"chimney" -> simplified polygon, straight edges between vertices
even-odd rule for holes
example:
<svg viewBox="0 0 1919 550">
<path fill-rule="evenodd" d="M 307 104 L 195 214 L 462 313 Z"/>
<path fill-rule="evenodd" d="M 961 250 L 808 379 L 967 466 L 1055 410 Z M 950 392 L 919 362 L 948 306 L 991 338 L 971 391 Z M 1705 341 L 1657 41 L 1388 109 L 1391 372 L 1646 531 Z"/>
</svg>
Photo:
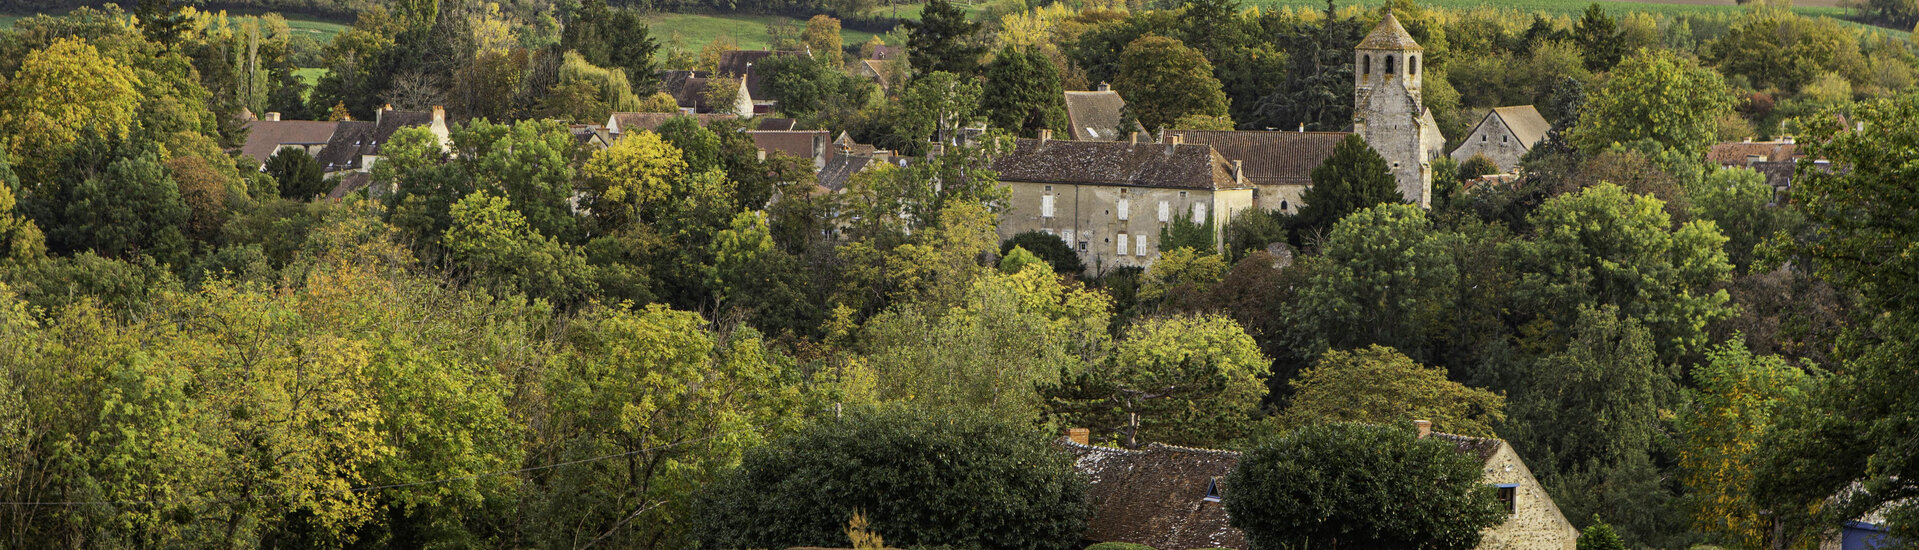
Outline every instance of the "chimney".
<svg viewBox="0 0 1919 550">
<path fill-rule="evenodd" d="M 1300 133 L 1304 133 L 1305 131 L 1305 126 L 1304 122 L 1300 122 L 1298 126 L 1298 132 Z"/>
<path fill-rule="evenodd" d="M 1234 180 L 1236 184 L 1244 184 L 1245 182 L 1243 171 L 1243 160 L 1232 160 L 1232 172 Z"/>
<path fill-rule="evenodd" d="M 281 113 L 277 112 L 267 112 L 263 120 L 268 121 L 281 121 Z"/>
<path fill-rule="evenodd" d="M 1138 145 L 1139 143 L 1140 132 L 1135 131 L 1130 133 L 1130 140 L 1132 145 Z"/>
<path fill-rule="evenodd" d="M 1431 426 L 1431 422 L 1427 420 L 1414 420 L 1414 424 L 1417 430 L 1417 438 L 1422 439 L 1428 438 L 1432 434 Z"/>
<path fill-rule="evenodd" d="M 1075 443 L 1083 445 L 1090 445 L 1090 430 L 1086 428 L 1070 428 L 1066 430 L 1066 438 Z"/>
<path fill-rule="evenodd" d="M 1167 150 L 1167 154 L 1170 155 L 1174 153 L 1179 146 L 1183 144 L 1183 135 L 1175 133 L 1172 134 L 1165 140 L 1168 145 Z"/>
<path fill-rule="evenodd" d="M 1109 83 L 1105 82 L 1101 82 L 1098 87 L 1098 91 L 1107 92 L 1111 91 L 1111 87 Z"/>
<path fill-rule="evenodd" d="M 1052 139 L 1052 130 L 1048 129 L 1040 129 L 1038 132 L 1038 139 L 1040 144 L 1043 145 Z"/>
<path fill-rule="evenodd" d="M 1795 137 L 1788 135 L 1782 137 L 1783 143 L 1788 144 L 1795 144 Z"/>
<path fill-rule="evenodd" d="M 446 121 L 445 111 L 443 106 L 436 105 L 432 107 L 432 122 L 436 125 L 444 125 Z"/>
</svg>

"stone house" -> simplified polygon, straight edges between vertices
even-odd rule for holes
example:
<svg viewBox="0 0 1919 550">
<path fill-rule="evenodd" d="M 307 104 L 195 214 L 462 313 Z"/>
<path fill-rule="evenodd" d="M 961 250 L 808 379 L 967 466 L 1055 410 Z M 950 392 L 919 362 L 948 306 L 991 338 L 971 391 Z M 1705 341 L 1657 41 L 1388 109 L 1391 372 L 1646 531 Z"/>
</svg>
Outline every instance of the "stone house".
<svg viewBox="0 0 1919 550">
<path fill-rule="evenodd" d="M 1424 50 L 1389 11 L 1376 28 L 1357 45 L 1355 53 L 1356 90 L 1353 129 L 1388 162 L 1405 201 L 1429 208 L 1432 182 L 1431 160 L 1444 154 L 1445 138 L 1440 132 L 1430 110 L 1423 105 L 1421 62 Z"/>
<path fill-rule="evenodd" d="M 1714 144 L 1707 153 L 1707 161 L 1713 165 L 1724 168 L 1743 167 L 1752 169 L 1763 175 L 1776 192 L 1782 194 L 1789 190 L 1798 161 L 1807 157 L 1800 151 L 1795 139 L 1790 136 L 1774 141 L 1755 142 L 1750 140 Z M 1816 159 L 1811 162 L 1816 169 L 1831 170 L 1830 162 L 1823 159 Z"/>
<path fill-rule="evenodd" d="M 1111 90 L 1110 85 L 1102 82 L 1096 91 L 1064 91 L 1064 102 L 1070 129 L 1070 139 L 1084 141 L 1117 141 L 1133 131 L 1144 131 L 1136 126 L 1131 129 L 1121 130 L 1120 125 L 1125 101 L 1118 93 Z"/>
<path fill-rule="evenodd" d="M 1202 224 L 1210 222 L 1217 242 L 1223 242 L 1223 230 L 1235 215 L 1254 206 L 1252 184 L 1248 183 L 1238 165 L 1219 155 L 1210 145 L 1184 144 L 1176 134 L 1163 144 L 1135 141 L 1112 142 L 1053 140 L 1050 131 L 1042 131 L 1039 139 L 1018 139 L 1013 150 L 993 161 L 1001 183 L 1009 188 L 1011 196 L 1007 210 L 1000 216 L 999 233 L 1003 240 L 1026 231 L 1039 231 L 1058 236 L 1079 253 L 1083 262 L 1097 273 L 1119 267 L 1145 267 L 1158 257 L 1160 232 L 1179 218 Z"/>
<path fill-rule="evenodd" d="M 1223 483 L 1240 458 L 1239 452 L 1149 444 L 1134 450 L 1089 445 L 1087 429 L 1071 429 L 1059 444 L 1075 458 L 1075 468 L 1089 479 L 1088 500 L 1094 514 L 1085 536 L 1094 541 L 1144 544 L 1159 550 L 1187 550 L 1207 548 L 1247 548 L 1243 532 L 1231 526 L 1221 501 L 1230 488 Z M 1419 437 L 1437 439 L 1453 444 L 1458 452 L 1474 457 L 1483 465 L 1482 482 L 1494 487 L 1509 516 L 1504 523 L 1484 530 L 1477 550 L 1575 550 L 1578 534 L 1517 455 L 1505 441 L 1431 432 L 1429 421 L 1415 421 Z"/>
<path fill-rule="evenodd" d="M 331 139 L 339 122 L 329 121 L 282 120 L 279 112 L 267 112 L 263 118 L 246 122 L 247 138 L 238 151 L 264 166 L 266 161 L 283 149 L 296 148 L 301 149 L 311 155 L 317 156 Z"/>
<path fill-rule="evenodd" d="M 1210 145 L 1222 156 L 1230 161 L 1239 161 L 1244 168 L 1244 178 L 1254 186 L 1254 206 L 1262 209 L 1295 214 L 1302 203 L 1303 193 L 1311 184 L 1311 172 L 1328 158 L 1349 133 L 1340 132 L 1221 131 L 1171 130 L 1162 132 L 1162 142 L 1171 136 L 1179 136 L 1185 143 Z"/>
<path fill-rule="evenodd" d="M 430 111 L 397 111 L 388 105 L 376 112 L 375 121 L 339 121 L 330 139 L 316 157 L 324 173 L 331 175 L 346 172 L 369 172 L 380 156 L 380 148 L 395 132 L 404 127 L 426 126 L 438 139 L 443 150 L 450 144 L 450 130 L 443 107 L 436 106 Z"/>
<path fill-rule="evenodd" d="M 1551 130 L 1551 126 L 1532 105 L 1493 108 L 1473 129 L 1462 144 L 1451 153 L 1451 158 L 1457 162 L 1464 163 L 1475 155 L 1483 155 L 1494 162 L 1502 171 L 1511 171 L 1517 168 L 1522 157 L 1546 137 Z"/>
</svg>

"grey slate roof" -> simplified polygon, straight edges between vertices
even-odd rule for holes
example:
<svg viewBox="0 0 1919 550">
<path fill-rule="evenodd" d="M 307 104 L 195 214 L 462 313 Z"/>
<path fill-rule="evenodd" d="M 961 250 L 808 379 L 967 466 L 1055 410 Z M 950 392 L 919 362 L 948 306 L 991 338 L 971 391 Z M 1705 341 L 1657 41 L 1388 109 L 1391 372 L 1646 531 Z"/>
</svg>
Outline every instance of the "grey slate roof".
<svg viewBox="0 0 1919 550">
<path fill-rule="evenodd" d="M 1513 133 L 1522 145 L 1528 149 L 1543 140 L 1551 130 L 1551 126 L 1531 104 L 1521 106 L 1496 107 L 1489 116 L 1499 116 L 1505 124 Z"/>
<path fill-rule="evenodd" d="M 1405 29 L 1392 12 L 1389 11 L 1378 25 L 1355 48 L 1361 50 L 1386 50 L 1423 51 L 1423 49 Z"/>
<path fill-rule="evenodd" d="M 759 124 L 753 129 L 761 131 L 791 131 L 797 128 L 797 119 L 787 118 L 759 117 L 755 119 Z"/>
<path fill-rule="evenodd" d="M 240 149 L 242 153 L 264 164 L 282 144 L 317 145 L 328 143 L 338 123 L 333 121 L 257 121 L 247 122 L 247 139 Z"/>
<path fill-rule="evenodd" d="M 868 167 L 873 161 L 871 157 L 845 154 L 838 154 L 831 157 L 819 173 L 817 179 L 818 185 L 828 190 L 837 192 L 843 189 L 852 176 Z"/>
<path fill-rule="evenodd" d="M 673 97 L 677 105 L 684 108 L 697 108 L 703 106 L 707 84 L 711 74 L 704 71 L 669 70 L 659 72 L 662 90 Z M 709 111 L 712 106 L 704 106 Z"/>
<path fill-rule="evenodd" d="M 1310 185 L 1311 171 L 1331 156 L 1338 144 L 1348 136 L 1348 132 L 1225 131 L 1171 130 L 1166 132 L 1167 136 L 1180 136 L 1185 143 L 1210 145 L 1228 160 L 1241 160 L 1247 181 L 1261 185 Z"/>
<path fill-rule="evenodd" d="M 810 52 L 800 51 L 738 50 L 722 52 L 715 72 L 721 75 L 745 80 L 748 94 L 756 101 L 763 101 L 776 98 L 765 97 L 760 87 L 763 76 L 752 67 L 759 64 L 766 58 L 777 55 L 782 56 L 810 56 Z"/>
<path fill-rule="evenodd" d="M 372 138 L 377 127 L 376 123 L 369 121 L 342 121 L 337 124 L 336 128 L 324 149 L 316 156 L 316 160 L 326 173 L 355 169 L 359 167 L 362 152 L 371 148 Z"/>
<path fill-rule="evenodd" d="M 1075 457 L 1075 468 L 1089 479 L 1088 502 L 1094 512 L 1084 537 L 1095 541 L 1143 544 L 1159 550 L 1187 550 L 1203 548 L 1246 548 L 1243 532 L 1230 526 L 1221 502 L 1206 500 L 1208 486 L 1219 482 L 1238 464 L 1239 453 L 1150 444 L 1138 449 L 1122 449 L 1078 444 L 1069 440 L 1059 443 Z"/>
<path fill-rule="evenodd" d="M 1018 139 L 1014 150 L 993 161 L 1001 181 L 1197 189 L 1223 189 L 1244 188 L 1233 177 L 1230 163 L 1207 145 L 1180 145 L 1145 143 Z"/>
<path fill-rule="evenodd" d="M 1119 127 L 1125 101 L 1116 91 L 1066 91 L 1064 97 L 1072 138 L 1083 141 L 1114 141 L 1124 137 Z"/>
</svg>

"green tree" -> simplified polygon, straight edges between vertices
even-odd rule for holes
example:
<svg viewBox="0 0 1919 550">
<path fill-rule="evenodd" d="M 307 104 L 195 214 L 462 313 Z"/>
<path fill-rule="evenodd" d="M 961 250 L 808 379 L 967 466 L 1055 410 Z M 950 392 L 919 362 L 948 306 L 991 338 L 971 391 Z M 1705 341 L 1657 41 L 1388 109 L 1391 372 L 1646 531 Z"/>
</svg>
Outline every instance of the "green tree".
<svg viewBox="0 0 1919 550">
<path fill-rule="evenodd" d="M 1611 69 L 1620 62 L 1625 53 L 1625 44 L 1616 20 L 1606 13 L 1598 3 L 1592 3 L 1584 12 L 1574 26 L 1573 35 L 1574 42 L 1578 45 L 1585 61 L 1585 69 L 1595 72 L 1603 72 Z"/>
<path fill-rule="evenodd" d="M 1059 406 L 1073 423 L 1115 436 L 1125 447 L 1136 447 L 1151 442 L 1210 447 L 1223 445 L 1250 434 L 1270 362 L 1249 335 L 1232 319 L 1218 315 L 1180 316 L 1138 320 L 1126 331 L 1110 361 L 1089 370 Z"/>
<path fill-rule="evenodd" d="M 1505 515 L 1490 486 L 1481 483 L 1481 462 L 1476 455 L 1459 452 L 1454 442 L 1433 438 L 1418 438 L 1409 428 L 1336 423 L 1313 425 L 1263 439 L 1242 456 L 1237 467 L 1225 479 L 1224 505 L 1232 525 L 1243 531 L 1252 550 L 1347 546 L 1389 549 L 1471 549 L 1479 543 L 1482 530 L 1502 523 Z"/>
<path fill-rule="evenodd" d="M 1302 196 L 1302 204 L 1295 222 L 1300 230 L 1316 237 L 1333 229 L 1335 223 L 1354 212 L 1384 203 L 1398 203 L 1404 200 L 1385 160 L 1357 135 L 1350 135 L 1337 145 L 1332 155 L 1312 170 L 1311 177 L 1313 183 Z"/>
<path fill-rule="evenodd" d="M 34 222 L 19 214 L 16 208 L 15 190 L 20 187 L 5 150 L 0 148 L 0 264 L 36 260 L 45 254 L 44 236 Z"/>
<path fill-rule="evenodd" d="M 843 56 L 843 40 L 840 20 L 824 14 L 820 14 L 808 19 L 800 39 L 816 57 L 833 65 L 838 65 Z"/>
<path fill-rule="evenodd" d="M 1288 429 L 1312 424 L 1334 422 L 1355 422 L 1379 425 L 1403 425 L 1417 419 L 1432 420 L 1434 429 L 1474 437 L 1495 437 L 1493 427 L 1505 421 L 1505 398 L 1499 394 L 1450 381 L 1444 368 L 1420 365 L 1392 348 L 1374 345 L 1359 349 L 1327 352 L 1314 366 L 1288 382 L 1295 392 L 1277 419 L 1277 424 Z"/>
<path fill-rule="evenodd" d="M 655 76 L 658 65 L 654 57 L 660 46 L 639 12 L 634 9 L 609 7 L 605 0 L 584 0 L 564 27 L 560 48 L 575 51 L 588 63 L 602 67 L 619 68 L 634 84 L 635 91 L 650 91 L 656 87 Z"/>
<path fill-rule="evenodd" d="M 316 160 L 301 147 L 282 148 L 265 162 L 264 170 L 278 185 L 279 195 L 288 199 L 307 200 L 323 195 L 331 191 L 327 184 L 320 166 Z"/>
<path fill-rule="evenodd" d="M 21 161 L 17 167 L 26 189 L 33 190 L 56 177 L 59 165 L 85 135 L 113 140 L 128 137 L 138 117 L 136 111 L 142 100 L 140 88 L 144 83 L 135 69 L 101 52 L 82 38 L 58 38 L 45 48 L 28 53 L 10 79 L 0 85 L 0 135 L 8 136 L 4 145 L 12 158 Z"/>
<path fill-rule="evenodd" d="M 1783 404 L 1806 401 L 1817 384 L 1812 375 L 1777 356 L 1753 356 L 1740 336 L 1708 352 L 1708 362 L 1692 371 L 1691 376 L 1698 388 L 1676 422 L 1681 448 L 1679 459 L 1682 483 L 1691 489 L 1695 504 L 1693 527 L 1745 547 L 1763 547 L 1770 534 L 1771 524 L 1762 507 L 1752 498 L 1755 453 L 1773 422 L 1774 411 Z"/>
<path fill-rule="evenodd" d="M 1626 546 L 1614 529 L 1609 525 L 1595 516 L 1590 524 L 1582 530 L 1576 545 L 1577 550 L 1627 550 Z"/>
<path fill-rule="evenodd" d="M 696 533 L 691 527 L 692 501 L 714 478 L 739 461 L 746 450 L 796 426 L 797 392 L 782 383 L 787 377 L 778 358 L 765 351 L 757 334 L 747 328 L 728 333 L 712 333 L 698 315 L 653 305 L 642 309 L 596 308 L 574 320 L 563 336 L 568 349 L 545 374 L 544 391 L 553 398 L 549 419 L 537 440 L 543 443 L 540 454 L 558 462 L 614 455 L 614 460 L 596 460 L 556 470 L 536 483 L 529 507 L 529 538 L 552 546 L 597 540 L 623 547 L 667 548 L 684 546 Z"/>
<path fill-rule="evenodd" d="M 1120 67 L 1112 87 L 1121 94 L 1141 125 L 1151 131 L 1167 127 L 1183 116 L 1193 115 L 1227 117 L 1228 101 L 1213 73 L 1213 66 L 1201 53 L 1188 47 L 1176 39 L 1148 34 L 1128 44 L 1120 56 Z"/>
<path fill-rule="evenodd" d="M 1063 275 L 1080 275 L 1086 270 L 1078 255 L 1069 244 L 1057 236 L 1039 231 L 1027 231 L 1015 235 L 1000 245 L 1000 255 L 1008 255 L 1013 248 L 1021 248 L 1037 256 L 1048 263 L 1055 273 Z"/>
<path fill-rule="evenodd" d="M 970 75 L 977 69 L 980 59 L 986 51 L 986 45 L 979 40 L 980 23 L 967 21 L 966 12 L 947 0 L 932 0 L 922 9 L 920 21 L 903 21 L 908 33 L 907 57 L 916 73 L 925 74 L 943 72 Z"/>
<path fill-rule="evenodd" d="M 1025 51 L 1009 47 L 1000 51 L 992 62 L 985 67 L 984 75 L 985 81 L 980 107 L 982 112 L 993 127 L 1008 129 L 1021 137 L 1037 137 L 1038 131 L 1044 129 L 1063 133 L 1068 130 L 1059 73 L 1052 62 L 1039 52 Z"/>
<path fill-rule="evenodd" d="M 51 248 L 62 251 L 91 250 L 103 256 L 122 259 L 140 255 L 150 256 L 163 263 L 178 263 L 186 259 L 188 244 L 183 230 L 190 214 L 178 188 L 156 155 L 150 153 L 112 161 L 101 174 L 88 178 L 72 188 L 60 223 L 48 227 L 47 239 Z"/>
<path fill-rule="evenodd" d="M 1805 225 L 1802 210 L 1780 206 L 1780 193 L 1767 183 L 1764 176 L 1748 168 L 1727 168 L 1714 171 L 1684 191 L 1692 204 L 1691 213 L 1698 218 L 1713 221 L 1728 239 L 1725 246 L 1729 262 L 1742 273 L 1749 271 L 1763 251 L 1760 246 L 1782 232 L 1788 235 L 1796 233 Z"/>
<path fill-rule="evenodd" d="M 528 227 L 526 219 L 511 208 L 507 198 L 481 191 L 469 195 L 453 205 L 450 212 L 452 223 L 442 241 L 454 266 L 468 273 L 478 285 L 503 294 L 521 294 L 569 305 L 594 292 L 589 283 L 582 279 L 588 272 L 582 253 Z"/>
<path fill-rule="evenodd" d="M 1499 166 L 1489 158 L 1482 154 L 1475 154 L 1465 162 L 1460 164 L 1457 173 L 1459 179 L 1465 180 L 1491 174 L 1498 174 L 1502 172 Z"/>
<path fill-rule="evenodd" d="M 1434 229 L 1421 208 L 1403 204 L 1384 204 L 1359 210 L 1337 222 L 1321 246 L 1323 255 L 1307 260 L 1316 263 L 1309 276 L 1309 284 L 1298 292 L 1300 307 L 1290 313 L 1300 331 L 1337 349 L 1351 349 L 1375 343 L 1407 351 L 1418 357 L 1426 357 L 1428 346 L 1437 340 L 1453 307 L 1459 273 L 1444 241 L 1450 237 Z"/>
<path fill-rule="evenodd" d="M 820 419 L 794 435 L 748 453 L 739 468 L 703 492 L 697 523 L 705 547 L 738 548 L 845 545 L 847 520 L 860 510 L 890 545 L 1076 550 L 1089 513 L 1084 482 L 1077 477 L 1067 456 L 1053 448 L 1049 434 L 1028 425 L 974 412 L 894 408 L 851 411 L 842 417 Z"/>
<path fill-rule="evenodd" d="M 605 229 L 616 229 L 625 224 L 638 219 L 643 212 L 669 199 L 674 186 L 685 174 L 687 164 L 683 152 L 652 132 L 637 132 L 625 136 L 611 147 L 594 152 L 584 167 L 589 193 L 587 203 Z"/>
<path fill-rule="evenodd" d="M 1715 141 L 1718 122 L 1732 109 L 1732 97 L 1722 78 L 1715 72 L 1666 50 L 1645 50 L 1628 57 L 1617 66 L 1603 86 L 1589 97 L 1580 113 L 1578 125 L 1571 129 L 1567 140 L 1580 150 L 1595 154 L 1617 144 L 1628 144 L 1648 140 L 1660 147 L 1673 149 L 1690 156 L 1701 155 Z"/>
<path fill-rule="evenodd" d="M 512 209 L 523 217 L 529 227 L 540 234 L 567 242 L 577 242 L 579 231 L 571 202 L 580 178 L 581 153 L 576 139 L 564 125 L 554 121 L 521 121 L 510 124 L 494 124 L 480 119 L 456 127 L 451 135 L 452 161 L 476 189 L 492 190 L 510 201 Z"/>
<path fill-rule="evenodd" d="M 983 92 L 981 84 L 975 78 L 947 72 L 935 72 L 920 76 L 913 81 L 901 102 L 902 106 L 910 115 L 900 123 L 899 132 L 918 142 L 924 142 L 929 138 L 938 143 L 950 146 L 957 145 L 959 129 L 975 120 L 980 108 Z"/>
</svg>

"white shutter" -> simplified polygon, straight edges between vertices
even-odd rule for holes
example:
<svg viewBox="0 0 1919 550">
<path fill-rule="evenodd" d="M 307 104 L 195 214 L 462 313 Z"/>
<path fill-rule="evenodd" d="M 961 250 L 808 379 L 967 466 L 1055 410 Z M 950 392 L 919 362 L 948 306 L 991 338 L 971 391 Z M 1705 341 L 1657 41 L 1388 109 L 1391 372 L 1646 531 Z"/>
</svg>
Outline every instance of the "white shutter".
<svg viewBox="0 0 1919 550">
<path fill-rule="evenodd" d="M 1054 217 L 1055 196 L 1049 194 L 1042 197 L 1041 213 L 1042 217 L 1049 218 Z"/>
<path fill-rule="evenodd" d="M 1148 240 L 1146 236 L 1142 235 L 1135 239 L 1136 252 L 1136 256 L 1143 257 L 1147 255 L 1148 244 Z"/>
<path fill-rule="evenodd" d="M 1070 248 L 1075 240 L 1075 232 L 1072 230 L 1063 230 L 1062 233 L 1062 240 L 1067 242 Z"/>
<path fill-rule="evenodd" d="M 1122 256 L 1126 255 L 1129 249 L 1128 234 L 1120 233 L 1117 237 L 1117 253 Z"/>
<path fill-rule="evenodd" d="M 1204 224 L 1206 220 L 1207 211 L 1205 202 L 1197 202 L 1193 204 L 1193 223 L 1198 224 Z"/>
<path fill-rule="evenodd" d="M 1158 221 L 1162 223 L 1169 222 L 1170 220 L 1170 212 L 1169 203 L 1166 201 L 1159 201 L 1158 206 Z"/>
<path fill-rule="evenodd" d="M 1129 199 L 1122 198 L 1118 200 L 1117 207 L 1117 219 L 1120 221 L 1127 221 L 1129 217 L 1130 203 Z"/>
</svg>

